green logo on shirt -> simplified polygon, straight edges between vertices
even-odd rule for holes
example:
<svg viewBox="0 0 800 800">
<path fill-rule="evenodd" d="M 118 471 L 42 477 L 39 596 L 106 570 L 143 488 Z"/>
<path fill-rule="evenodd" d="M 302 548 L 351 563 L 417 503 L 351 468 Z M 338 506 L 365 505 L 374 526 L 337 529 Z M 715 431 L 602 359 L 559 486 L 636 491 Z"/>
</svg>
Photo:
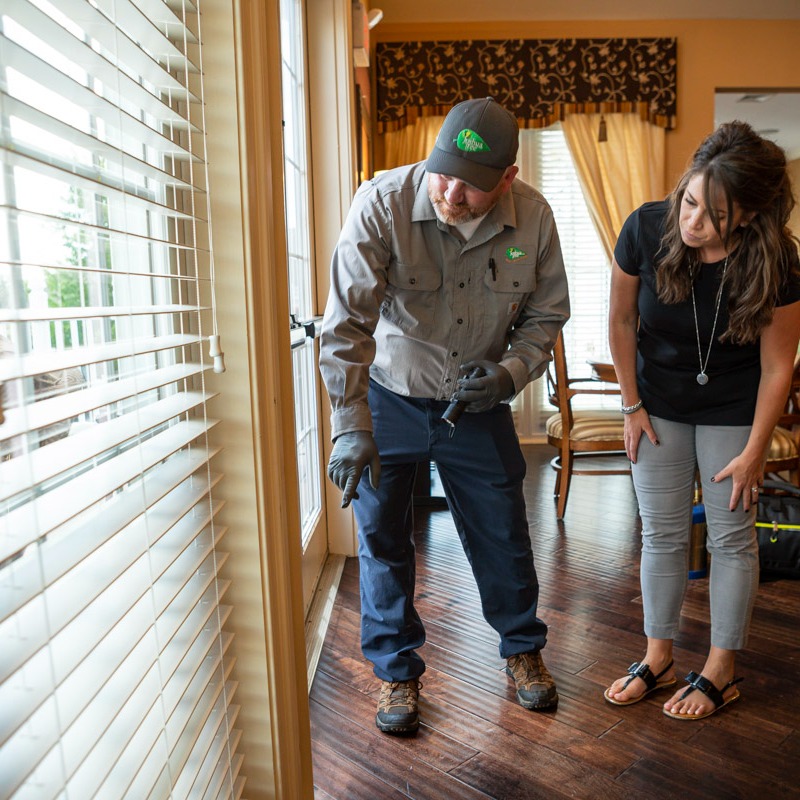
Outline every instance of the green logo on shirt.
<svg viewBox="0 0 800 800">
<path fill-rule="evenodd" d="M 469 129 L 463 129 L 454 140 L 458 149 L 469 153 L 474 152 L 486 152 L 490 151 L 490 147 L 486 143 L 477 133 Z"/>
<path fill-rule="evenodd" d="M 516 247 L 511 247 L 507 248 L 506 253 L 506 258 L 510 261 L 514 261 L 527 255 L 524 251 Z"/>
</svg>

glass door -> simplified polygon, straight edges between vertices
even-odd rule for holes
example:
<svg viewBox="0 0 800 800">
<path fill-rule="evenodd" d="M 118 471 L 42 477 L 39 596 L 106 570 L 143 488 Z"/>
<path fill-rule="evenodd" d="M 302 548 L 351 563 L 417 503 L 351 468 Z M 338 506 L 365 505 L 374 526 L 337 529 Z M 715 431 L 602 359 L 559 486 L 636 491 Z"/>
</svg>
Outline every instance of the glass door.
<svg viewBox="0 0 800 800">
<path fill-rule="evenodd" d="M 302 530 L 304 606 L 307 613 L 327 552 L 327 531 L 322 506 L 323 492 L 320 437 L 320 406 L 316 340 L 320 319 L 314 316 L 314 268 L 311 258 L 311 209 L 309 187 L 307 131 L 307 89 L 305 81 L 305 62 L 303 5 L 298 0 L 280 0 L 284 139 L 285 200 L 290 307 L 287 316 L 291 327 L 299 492 Z"/>
</svg>

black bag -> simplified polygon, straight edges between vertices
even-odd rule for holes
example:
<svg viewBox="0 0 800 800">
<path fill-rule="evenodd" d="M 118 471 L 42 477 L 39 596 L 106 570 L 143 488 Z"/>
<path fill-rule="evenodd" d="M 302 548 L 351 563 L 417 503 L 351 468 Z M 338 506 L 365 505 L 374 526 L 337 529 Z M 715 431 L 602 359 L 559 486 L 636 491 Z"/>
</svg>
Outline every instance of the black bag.
<svg viewBox="0 0 800 800">
<path fill-rule="evenodd" d="M 762 577 L 800 579 L 800 488 L 792 484 L 781 481 L 765 481 L 759 495 L 756 526 Z"/>
</svg>

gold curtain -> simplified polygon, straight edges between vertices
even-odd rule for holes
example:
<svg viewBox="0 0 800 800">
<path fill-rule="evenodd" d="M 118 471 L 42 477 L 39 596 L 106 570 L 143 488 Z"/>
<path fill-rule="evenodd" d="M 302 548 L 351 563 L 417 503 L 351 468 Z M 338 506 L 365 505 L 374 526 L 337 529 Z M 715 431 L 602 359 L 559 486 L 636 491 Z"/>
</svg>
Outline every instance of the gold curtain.
<svg viewBox="0 0 800 800">
<path fill-rule="evenodd" d="M 610 261 L 619 231 L 627 216 L 643 202 L 664 198 L 665 130 L 630 114 L 568 115 L 561 123 L 589 211 Z M 604 123 L 607 141 L 598 141 L 601 118 Z"/>
<path fill-rule="evenodd" d="M 384 159 L 383 168 L 388 169 L 425 160 L 433 149 L 438 132 L 444 120 L 444 116 L 419 117 L 412 123 L 396 131 L 384 134 Z"/>
</svg>

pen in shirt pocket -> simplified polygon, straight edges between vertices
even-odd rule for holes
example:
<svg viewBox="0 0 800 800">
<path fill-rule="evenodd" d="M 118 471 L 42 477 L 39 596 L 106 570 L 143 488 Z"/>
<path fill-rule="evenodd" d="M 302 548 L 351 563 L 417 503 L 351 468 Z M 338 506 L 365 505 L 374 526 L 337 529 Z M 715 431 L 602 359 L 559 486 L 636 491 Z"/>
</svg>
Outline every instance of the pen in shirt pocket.
<svg viewBox="0 0 800 800">
<path fill-rule="evenodd" d="M 495 261 L 494 258 L 490 257 L 488 266 L 491 271 L 493 281 L 496 281 L 497 274 Z"/>
</svg>

